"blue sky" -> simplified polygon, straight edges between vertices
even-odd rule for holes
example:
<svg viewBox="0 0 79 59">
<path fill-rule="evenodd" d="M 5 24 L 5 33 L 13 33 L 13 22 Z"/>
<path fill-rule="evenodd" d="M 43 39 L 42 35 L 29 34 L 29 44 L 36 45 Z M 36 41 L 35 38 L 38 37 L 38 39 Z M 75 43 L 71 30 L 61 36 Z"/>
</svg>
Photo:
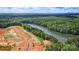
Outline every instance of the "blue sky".
<svg viewBox="0 0 79 59">
<path fill-rule="evenodd" d="M 77 7 L 32 7 L 34 8 L 30 7 L 25 8 L 23 7 L 0 7 L 0 13 L 79 13 L 79 8 Z"/>
</svg>

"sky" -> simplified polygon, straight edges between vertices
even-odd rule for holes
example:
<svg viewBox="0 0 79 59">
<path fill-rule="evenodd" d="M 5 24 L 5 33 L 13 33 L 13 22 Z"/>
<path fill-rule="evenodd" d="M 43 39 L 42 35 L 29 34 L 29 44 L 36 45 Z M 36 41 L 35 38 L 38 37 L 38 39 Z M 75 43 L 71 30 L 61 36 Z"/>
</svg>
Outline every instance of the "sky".
<svg viewBox="0 0 79 59">
<path fill-rule="evenodd" d="M 79 7 L 0 7 L 0 13 L 79 13 Z"/>
<path fill-rule="evenodd" d="M 0 0 L 0 13 L 79 13 L 79 0 Z M 55 8 L 57 7 L 63 7 L 61 8 Z"/>
</svg>

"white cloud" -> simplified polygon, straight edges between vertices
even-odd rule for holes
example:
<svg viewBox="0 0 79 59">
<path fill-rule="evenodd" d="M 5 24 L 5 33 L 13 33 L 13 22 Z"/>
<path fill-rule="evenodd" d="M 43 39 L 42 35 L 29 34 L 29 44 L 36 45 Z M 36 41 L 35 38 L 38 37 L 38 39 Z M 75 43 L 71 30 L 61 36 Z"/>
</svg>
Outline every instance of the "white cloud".
<svg viewBox="0 0 79 59">
<path fill-rule="evenodd" d="M 10 7 L 6 8 L 8 7 L 2 7 L 4 8 L 0 8 L 0 13 L 69 13 L 67 12 L 72 13 L 79 13 L 79 8 L 77 7 L 71 8 L 73 7 L 66 7 L 60 8 L 56 8 L 52 7 L 54 8 L 50 7 L 46 7 L 42 8 L 44 7 L 38 8 L 34 7 L 26 8 L 21 7 L 23 8 L 19 7 L 20 8 L 15 7 L 17 8 L 14 7 L 10 8 L 12 7 L 8 8 Z"/>
</svg>

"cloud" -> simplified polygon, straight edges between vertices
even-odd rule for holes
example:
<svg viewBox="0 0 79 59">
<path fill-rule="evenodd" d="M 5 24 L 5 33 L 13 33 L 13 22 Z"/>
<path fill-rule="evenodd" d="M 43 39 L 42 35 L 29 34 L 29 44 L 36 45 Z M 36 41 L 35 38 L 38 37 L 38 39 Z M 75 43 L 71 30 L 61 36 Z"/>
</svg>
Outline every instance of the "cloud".
<svg viewBox="0 0 79 59">
<path fill-rule="evenodd" d="M 25 8 L 21 7 L 1 7 L 0 9 L 0 13 L 79 13 L 79 8 L 77 7 L 32 7 L 34 8 L 30 7 Z"/>
</svg>

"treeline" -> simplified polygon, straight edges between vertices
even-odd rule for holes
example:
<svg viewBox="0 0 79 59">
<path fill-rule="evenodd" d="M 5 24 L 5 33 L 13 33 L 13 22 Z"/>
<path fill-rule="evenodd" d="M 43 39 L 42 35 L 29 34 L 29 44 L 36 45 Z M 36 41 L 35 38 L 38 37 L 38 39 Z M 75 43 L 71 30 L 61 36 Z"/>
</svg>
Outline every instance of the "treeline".
<svg viewBox="0 0 79 59">
<path fill-rule="evenodd" d="M 48 46 L 46 46 L 48 52 L 49 51 L 78 51 L 79 49 L 79 38 L 75 37 L 71 37 L 69 38 L 65 41 L 59 41 L 52 37 L 46 34 L 45 34 L 40 30 L 33 28 L 29 25 L 25 24 L 22 24 L 22 27 L 26 30 L 32 33 L 38 37 L 43 38 L 43 40 L 48 40 L 52 42 L 52 45 Z"/>
<path fill-rule="evenodd" d="M 63 33 L 67 34 L 71 34 L 78 35 L 79 33 L 79 16 L 76 17 L 78 18 L 75 18 L 71 19 L 73 18 L 63 17 L 58 17 L 53 16 L 49 17 L 41 17 L 27 18 L 18 18 L 20 19 L 16 18 L 16 22 L 17 21 L 24 23 L 32 23 L 46 27 L 51 30 Z"/>
<path fill-rule="evenodd" d="M 58 42 L 56 41 L 58 40 L 53 37 L 46 34 L 42 31 L 38 29 L 34 28 L 29 25 L 25 24 L 22 24 L 22 27 L 26 30 L 32 33 L 38 37 L 42 38 L 44 40 L 49 40 L 54 42 Z"/>
<path fill-rule="evenodd" d="M 6 28 L 10 26 L 21 26 L 23 24 L 16 22 L 17 23 L 12 22 L 14 23 L 8 22 L 4 22 L 6 23 L 0 23 L 0 28 Z"/>
<path fill-rule="evenodd" d="M 56 51 L 79 51 L 79 38 L 75 37 L 71 37 L 73 38 L 66 39 L 68 40 L 64 42 L 58 42 L 53 45 L 51 46 L 53 46 L 51 50 Z"/>
<path fill-rule="evenodd" d="M 49 20 L 43 20 L 39 21 L 41 20 L 35 21 L 33 21 L 34 23 L 48 28 L 48 29 L 52 30 L 63 33 L 70 34 L 78 35 L 79 33 L 79 20 L 69 20 L 71 21 L 67 20 L 69 21 L 61 20 L 63 21 L 59 20 L 51 20 L 47 19 Z"/>
</svg>

